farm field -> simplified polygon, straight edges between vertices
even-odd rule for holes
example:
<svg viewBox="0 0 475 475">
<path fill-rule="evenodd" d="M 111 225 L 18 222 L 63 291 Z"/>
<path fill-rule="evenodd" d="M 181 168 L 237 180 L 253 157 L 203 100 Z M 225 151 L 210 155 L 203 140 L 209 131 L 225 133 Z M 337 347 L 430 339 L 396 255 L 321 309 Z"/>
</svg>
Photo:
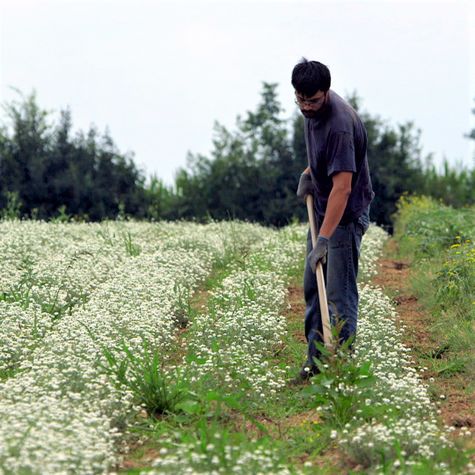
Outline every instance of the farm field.
<svg viewBox="0 0 475 475">
<path fill-rule="evenodd" d="M 275 474 L 310 473 L 470 473 L 470 430 L 464 425 L 455 428 L 443 413 L 439 390 L 430 380 L 471 374 L 470 357 L 461 342 L 436 369 L 420 358 L 406 325 L 397 315 L 397 297 L 375 284 L 387 234 L 373 225 L 364 236 L 360 269 L 360 320 L 355 352 L 351 356 L 342 350 L 321 362 L 321 374 L 303 387 L 290 387 L 287 381 L 295 375 L 304 357 L 301 281 L 306 227 L 295 224 L 278 231 L 242 222 L 200 224 L 176 223 L 106 222 L 99 224 L 76 224 L 6 221 L 0 223 L 1 257 L 4 271 L 0 278 L 0 473 L 154 473 Z M 471 228 L 463 228 L 441 245 L 448 248 L 441 264 L 446 274 L 436 274 L 450 294 L 439 297 L 444 305 L 470 291 L 456 289 L 473 275 Z M 420 242 L 431 249 L 429 230 L 421 239 L 411 226 L 412 220 L 422 221 L 416 203 L 406 203 L 401 209 L 398 248 L 392 253 L 414 252 L 408 258 L 416 269 Z M 473 325 L 473 301 L 458 316 L 458 332 L 442 344 L 451 348 Z M 468 270 L 458 271 L 466 254 Z M 428 213 L 433 204 L 422 203 Z"/>
</svg>

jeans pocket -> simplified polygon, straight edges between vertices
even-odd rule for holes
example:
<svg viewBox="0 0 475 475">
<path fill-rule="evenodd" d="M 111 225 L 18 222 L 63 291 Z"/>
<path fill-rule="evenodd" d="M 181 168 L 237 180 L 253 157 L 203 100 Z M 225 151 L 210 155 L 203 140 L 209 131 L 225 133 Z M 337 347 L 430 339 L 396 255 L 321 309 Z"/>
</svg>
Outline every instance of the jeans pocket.
<svg viewBox="0 0 475 475">
<path fill-rule="evenodd" d="M 369 215 L 369 206 L 358 219 L 357 222 L 358 227 L 360 227 L 363 235 L 365 234 L 369 227 L 370 222 Z"/>
</svg>

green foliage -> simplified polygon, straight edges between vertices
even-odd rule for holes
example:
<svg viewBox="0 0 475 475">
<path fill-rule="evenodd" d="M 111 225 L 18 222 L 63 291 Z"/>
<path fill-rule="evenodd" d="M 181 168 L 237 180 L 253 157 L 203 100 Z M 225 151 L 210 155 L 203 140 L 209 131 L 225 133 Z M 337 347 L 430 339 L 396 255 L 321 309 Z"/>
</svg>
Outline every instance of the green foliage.
<svg viewBox="0 0 475 475">
<path fill-rule="evenodd" d="M 17 282 L 5 290 L 0 292 L 0 300 L 11 303 L 16 302 L 26 309 L 33 302 L 39 305 L 42 312 L 49 313 L 53 322 L 68 314 L 70 315 L 77 306 L 82 305 L 86 302 L 87 296 L 81 291 L 76 290 L 64 283 L 58 285 L 58 283 L 34 273 L 31 268 L 28 268 Z"/>
<path fill-rule="evenodd" d="M 15 367 L 16 368 L 12 368 L 4 369 L 0 370 L 0 383 L 9 379 L 15 376 L 20 373 L 22 371 Z"/>
<path fill-rule="evenodd" d="M 4 218 L 18 217 L 21 212 L 21 217 L 66 219 L 70 215 L 79 216 L 93 220 L 116 217 L 122 201 L 125 213 L 137 216 L 144 216 L 143 204 L 144 196 L 144 178 L 133 162 L 132 156 L 120 154 L 107 131 L 101 137 L 93 127 L 85 134 L 81 131 L 72 138 L 72 123 L 70 110 L 61 111 L 58 123 L 49 122 L 50 114 L 39 107 L 34 93 L 4 106 L 9 126 L 0 129 L 0 206 Z"/>
<path fill-rule="evenodd" d="M 245 119 L 237 118 L 236 131 L 232 132 L 219 124 L 215 124 L 212 153 L 210 157 L 189 154 L 187 169 L 180 169 L 177 174 L 175 183 L 177 195 L 173 218 L 197 218 L 203 221 L 210 216 L 215 219 L 242 219 L 280 226 L 289 223 L 295 215 L 303 216 L 304 206 L 294 197 L 299 175 L 306 166 L 306 157 L 293 155 L 285 120 L 281 119 L 282 109 L 277 99 L 276 84 L 264 83 L 261 100 L 255 112 L 247 112 Z"/>
<path fill-rule="evenodd" d="M 351 344 L 351 339 L 334 348 L 329 349 L 319 343 L 315 343 L 322 357 L 315 361 L 320 372 L 310 380 L 312 384 L 304 390 L 305 394 L 313 399 L 314 406 L 318 407 L 324 421 L 328 424 L 342 430 L 353 418 L 356 410 L 362 408 L 369 413 L 365 415 L 370 419 L 374 415 L 370 408 L 361 403 L 372 394 L 375 379 L 372 373 L 370 362 L 359 364 L 353 359 L 349 348 Z M 332 329 L 334 336 L 333 341 L 338 341 L 338 336 L 341 326 L 337 325 Z"/>
<path fill-rule="evenodd" d="M 395 468 L 399 469 L 399 473 L 407 473 L 413 475 L 444 475 L 448 473 L 455 474 L 467 473 L 467 466 L 470 462 L 470 454 L 474 451 L 464 450 L 456 445 L 453 447 L 446 447 L 440 448 L 434 456 L 430 458 L 425 458 L 410 464 L 406 463 L 405 459 L 401 454 L 397 458 L 397 463 L 395 464 L 393 459 L 383 464 L 381 473 L 388 474 L 395 473 Z"/>
<path fill-rule="evenodd" d="M 156 461 L 157 466 L 160 473 L 169 474 L 184 473 L 188 471 L 195 473 L 227 473 L 246 474 L 269 473 L 282 473 L 286 466 L 286 455 L 282 450 L 278 450 L 280 444 L 276 441 L 266 437 L 250 441 L 247 433 L 234 431 L 224 428 L 214 420 L 209 422 L 201 418 L 193 427 L 170 436 L 163 443 L 163 436 L 168 432 L 166 427 L 157 429 L 159 439 L 162 446 L 162 452 L 168 455 L 162 464 L 160 460 Z"/>
<path fill-rule="evenodd" d="M 126 254 L 131 257 L 135 257 L 139 255 L 141 251 L 141 249 L 139 245 L 134 243 L 132 239 L 132 237 L 130 231 L 128 231 L 123 233 L 123 238 Z"/>
<path fill-rule="evenodd" d="M 153 220 L 195 219 L 203 222 L 212 219 L 243 219 L 281 227 L 293 221 L 306 219 L 306 208 L 295 196 L 299 176 L 308 164 L 302 115 L 297 112 L 289 119 L 283 118 L 283 110 L 277 96 L 277 84 L 263 83 L 260 101 L 255 110 L 238 117 L 233 131 L 216 122 L 214 128 L 213 147 L 209 156 L 189 153 L 186 166 L 177 170 L 174 185 L 168 186 L 154 174 L 146 181 L 142 171 L 137 168 L 130 153 L 120 153 L 107 131 L 101 136 L 94 127 L 73 136 L 70 110 L 62 111 L 56 124 L 50 120 L 50 113 L 39 108 L 34 93 L 4 106 L 8 120 L 0 130 L 0 214 L 5 219 L 24 218 L 65 220 L 71 219 L 94 220 L 131 216 Z M 475 203 L 475 169 L 470 170 L 460 165 L 451 167 L 446 160 L 440 173 L 433 164 L 431 156 L 421 157 L 420 131 L 410 122 L 393 126 L 379 117 L 361 110 L 359 98 L 354 94 L 347 99 L 361 116 L 368 132 L 368 156 L 375 197 L 371 210 L 371 220 L 392 230 L 392 216 L 396 210 L 396 202 L 404 192 L 426 194 L 453 206 Z M 473 129 L 466 137 L 474 138 Z"/>
<path fill-rule="evenodd" d="M 472 239 L 475 234 L 475 208 L 465 208 L 457 210 L 424 196 L 403 196 L 397 206 L 395 236 L 400 242 L 402 250 L 420 257 L 435 256 L 457 242 Z"/>
<path fill-rule="evenodd" d="M 161 414 L 179 411 L 193 406 L 194 394 L 190 390 L 186 376 L 179 368 L 171 373 L 165 371 L 157 350 L 151 349 L 146 339 L 142 339 L 143 346 L 140 352 L 134 353 L 124 340 L 120 347 L 113 351 L 101 344 L 101 350 L 107 362 L 101 366 L 118 387 L 124 387 L 131 391 L 135 398 L 137 404 L 142 405 L 150 416 L 157 416 Z"/>
<path fill-rule="evenodd" d="M 186 285 L 175 283 L 174 286 L 174 290 L 176 302 L 175 304 L 174 317 L 177 324 L 180 328 L 186 328 L 191 320 L 197 313 L 194 309 L 191 304 L 191 289 Z"/>
<path fill-rule="evenodd" d="M 462 241 L 459 235 L 455 237 L 456 242 L 447 251 L 445 260 L 437 273 L 437 277 L 435 281 L 436 287 L 436 301 L 442 311 L 453 311 L 458 319 L 475 320 L 475 244 L 470 240 Z"/>
<path fill-rule="evenodd" d="M 18 282 L 12 285 L 6 290 L 0 291 L 0 301 L 3 301 L 11 303 L 16 302 L 20 304 L 23 308 L 27 308 L 29 306 L 31 299 L 31 295 L 30 297 L 31 290 L 35 283 L 35 278 L 31 269 L 32 268 L 28 268 L 23 274 L 18 281 Z"/>
<path fill-rule="evenodd" d="M 423 185 L 417 192 L 431 197 L 453 207 L 461 207 L 475 204 L 475 167 L 471 171 L 461 163 L 457 163 L 455 166 L 451 167 L 446 159 L 444 160 L 441 173 L 437 171 L 434 165 L 429 163 L 424 172 L 424 180 Z"/>
<path fill-rule="evenodd" d="M 6 204 L 4 208 L 0 210 L 1 219 L 9 220 L 13 220 L 21 218 L 21 204 L 18 192 L 14 191 L 12 192 L 7 190 L 4 194 L 6 200 Z"/>
<path fill-rule="evenodd" d="M 60 223 L 65 223 L 70 221 L 72 217 L 72 216 L 67 213 L 66 210 L 66 205 L 61 205 L 58 209 L 58 213 L 55 217 L 51 219 L 51 222 Z"/>
<path fill-rule="evenodd" d="M 430 330 L 439 347 L 435 349 L 429 354 L 421 354 L 430 369 L 445 377 L 450 377 L 459 373 L 465 373 L 469 381 L 475 374 L 473 351 L 475 344 L 475 337 L 473 331 L 473 322 L 475 318 L 475 207 L 455 209 L 426 197 L 405 197 L 399 202 L 396 217 L 396 235 L 402 255 L 413 259 L 413 275 L 411 281 L 415 292 L 428 309 L 432 318 Z"/>
<path fill-rule="evenodd" d="M 144 187 L 144 202 L 146 206 L 145 214 L 150 220 L 155 221 L 162 219 L 171 219 L 175 217 L 175 209 L 177 197 L 174 193 L 172 187 L 167 187 L 154 173 Z"/>
</svg>

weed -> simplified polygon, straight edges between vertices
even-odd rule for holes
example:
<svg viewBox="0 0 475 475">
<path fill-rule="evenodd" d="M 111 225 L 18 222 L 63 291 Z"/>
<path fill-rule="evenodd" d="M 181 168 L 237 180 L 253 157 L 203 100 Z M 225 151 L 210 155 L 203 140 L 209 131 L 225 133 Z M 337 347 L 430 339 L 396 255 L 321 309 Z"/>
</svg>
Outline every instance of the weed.
<svg viewBox="0 0 475 475">
<path fill-rule="evenodd" d="M 23 371 L 15 367 L 10 368 L 2 369 L 0 371 L 0 382 L 4 381 L 10 378 L 15 376 Z"/>
<path fill-rule="evenodd" d="M 103 240 L 105 244 L 112 247 L 114 244 L 115 234 L 111 232 L 111 230 L 105 225 L 104 225 L 97 231 L 97 235 Z"/>
<path fill-rule="evenodd" d="M 458 319 L 475 320 L 475 245 L 469 240 L 462 242 L 460 236 L 456 236 L 455 242 L 447 251 L 446 258 L 438 272 L 435 280 L 436 292 L 436 301 L 441 310 L 452 310 Z"/>
<path fill-rule="evenodd" d="M 141 254 L 141 247 L 133 242 L 132 237 L 130 231 L 128 231 L 123 233 L 123 240 L 125 247 L 126 253 L 128 256 L 135 257 Z"/>
<path fill-rule="evenodd" d="M 101 364 L 103 370 L 110 376 L 118 387 L 125 387 L 132 392 L 137 403 L 143 407 L 151 417 L 167 413 L 171 413 L 194 406 L 195 394 L 190 391 L 187 376 L 182 370 L 176 369 L 172 372 L 166 372 L 158 352 L 151 350 L 147 341 L 142 339 L 143 344 L 139 354 L 134 353 L 124 340 L 118 349 L 112 351 L 101 344 L 101 350 L 108 364 Z"/>
<path fill-rule="evenodd" d="M 196 316 L 197 312 L 191 305 L 191 289 L 185 284 L 175 282 L 174 286 L 175 304 L 174 317 L 177 324 L 180 328 L 186 328 L 192 319 Z"/>
<path fill-rule="evenodd" d="M 452 358 L 449 360 L 440 360 L 440 363 L 434 364 L 434 370 L 439 374 L 446 376 L 451 376 L 456 374 L 465 372 L 467 362 L 462 358 Z"/>
<path fill-rule="evenodd" d="M 359 366 L 350 358 L 340 357 L 332 360 L 326 359 L 330 364 L 319 362 L 319 366 L 323 368 L 320 374 L 312 378 L 312 384 L 304 390 L 306 394 L 312 396 L 316 407 L 320 408 L 323 419 L 329 424 L 342 429 L 345 425 L 351 421 L 364 400 L 371 395 L 370 387 L 375 381 L 370 369 L 370 362 Z M 374 411 L 368 411 L 367 419 L 374 415 Z"/>
<path fill-rule="evenodd" d="M 351 348 L 352 338 L 342 342 L 330 349 L 318 342 L 314 343 L 322 356 L 314 361 L 321 372 L 311 379 L 311 385 L 305 389 L 304 393 L 312 397 L 316 407 L 320 408 L 322 417 L 329 425 L 342 429 L 350 422 L 359 408 L 363 406 L 361 402 L 370 397 L 375 380 L 371 370 L 371 362 L 359 364 L 352 356 Z M 332 329 L 333 341 L 338 342 L 343 322 L 339 321 Z M 366 417 L 370 418 L 374 414 L 368 413 Z M 365 409 L 370 412 L 369 408 Z"/>
</svg>

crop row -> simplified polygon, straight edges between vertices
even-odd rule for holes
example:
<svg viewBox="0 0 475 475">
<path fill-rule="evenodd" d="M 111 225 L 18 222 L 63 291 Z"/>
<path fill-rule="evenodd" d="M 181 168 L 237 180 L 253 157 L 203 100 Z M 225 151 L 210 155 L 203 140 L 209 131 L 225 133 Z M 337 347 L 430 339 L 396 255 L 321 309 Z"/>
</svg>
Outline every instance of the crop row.
<svg viewBox="0 0 475 475">
<path fill-rule="evenodd" d="M 162 352 L 170 351 L 174 344 L 177 310 L 181 304 L 178 288 L 194 289 L 209 273 L 215 262 L 222 260 L 232 243 L 236 225 L 145 225 L 133 223 L 120 223 L 102 228 L 81 229 L 79 233 L 87 248 L 87 231 L 91 242 L 96 241 L 99 230 L 106 248 L 122 247 L 123 256 L 118 260 L 112 252 L 96 256 L 97 262 L 110 257 L 111 278 L 96 283 L 86 302 L 60 318 L 17 362 L 16 373 L 0 384 L 0 468 L 11 473 L 104 473 L 116 462 L 117 442 L 127 425 L 129 415 L 135 415 L 140 408 L 136 407 L 130 392 L 113 384 L 103 370 L 105 362 L 101 347 L 114 351 L 125 340 L 132 351 L 140 349 L 144 338 Z M 243 237 L 244 242 L 257 239 L 255 229 L 249 226 L 250 230 Z M 80 239 L 72 226 L 65 230 L 72 241 Z M 124 245 L 123 234 L 124 226 L 129 240 Z"/>
<path fill-rule="evenodd" d="M 208 303 L 208 311 L 198 316 L 190 330 L 187 360 L 191 360 L 191 381 L 202 388 L 202 380 L 219 393 L 219 400 L 225 400 L 228 395 L 236 409 L 256 405 L 256 410 L 279 397 L 287 382 L 290 368 L 279 361 L 278 355 L 287 331 L 287 322 L 280 313 L 284 308 L 289 278 L 301 269 L 306 231 L 303 226 L 287 228 L 279 233 L 269 233 L 239 265 L 235 265 L 231 272 L 211 294 Z M 155 473 L 208 473 L 225 474 L 270 473 L 283 475 L 296 472 L 287 462 L 286 454 L 281 452 L 278 444 L 267 445 L 264 441 L 242 439 L 237 441 L 224 427 L 207 423 L 201 429 L 201 436 L 191 440 L 183 441 L 183 434 L 178 433 L 174 436 L 160 439 L 161 453 L 153 463 Z M 386 235 L 380 228 L 372 227 L 363 244 L 361 279 L 368 279 L 376 272 L 376 264 Z"/>
<path fill-rule="evenodd" d="M 275 398 L 285 385 L 289 367 L 279 362 L 274 353 L 281 347 L 287 331 L 287 323 L 281 312 L 284 308 L 287 292 L 288 276 L 300 268 L 306 230 L 301 226 L 290 226 L 278 232 L 269 230 L 262 232 L 260 243 L 252 248 L 241 260 L 230 265 L 229 273 L 210 294 L 206 311 L 195 318 L 187 339 L 189 346 L 183 364 L 190 360 L 191 385 L 202 389 L 205 384 L 208 395 L 216 393 L 217 400 L 234 401 L 233 407 L 240 408 L 240 396 L 246 398 L 246 405 L 263 404 Z M 204 424 L 201 439 L 184 442 L 182 433 L 159 440 L 162 447 L 161 455 L 152 464 L 154 469 L 151 473 L 227 473 L 240 474 L 257 473 L 290 474 L 289 470 L 282 461 L 282 453 L 266 448 L 256 441 L 243 441 L 239 444 L 233 443 L 222 427 Z"/>
</svg>

